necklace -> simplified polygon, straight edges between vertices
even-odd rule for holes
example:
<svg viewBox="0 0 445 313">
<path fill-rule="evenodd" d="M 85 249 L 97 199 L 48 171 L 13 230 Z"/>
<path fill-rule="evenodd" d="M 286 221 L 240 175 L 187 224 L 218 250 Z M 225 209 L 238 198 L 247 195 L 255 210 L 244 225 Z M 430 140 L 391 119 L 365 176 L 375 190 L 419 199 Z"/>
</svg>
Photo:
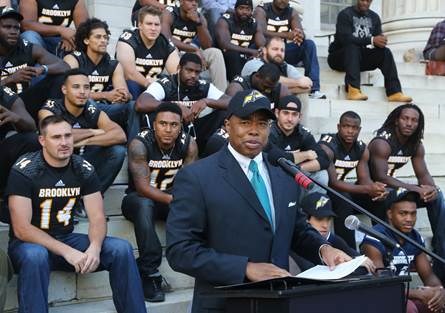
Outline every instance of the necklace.
<svg viewBox="0 0 445 313">
<path fill-rule="evenodd" d="M 175 143 L 172 148 L 171 148 L 169 152 L 165 151 L 161 148 L 159 146 L 159 150 L 161 151 L 162 156 L 162 160 L 170 160 L 171 158 L 171 156 L 175 147 Z"/>
</svg>

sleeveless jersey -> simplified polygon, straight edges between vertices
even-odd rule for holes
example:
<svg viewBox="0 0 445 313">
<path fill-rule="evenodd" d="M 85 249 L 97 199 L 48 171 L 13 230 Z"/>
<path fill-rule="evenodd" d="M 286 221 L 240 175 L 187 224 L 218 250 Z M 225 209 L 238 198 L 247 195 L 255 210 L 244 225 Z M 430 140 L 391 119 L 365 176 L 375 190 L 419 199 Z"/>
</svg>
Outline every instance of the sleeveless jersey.
<svg viewBox="0 0 445 313">
<path fill-rule="evenodd" d="M 190 136 L 185 134 L 184 132 L 180 133 L 173 148 L 167 151 L 161 151 L 156 141 L 154 131 L 150 129 L 146 129 L 139 133 L 136 139 L 140 140 L 144 145 L 147 151 L 147 163 L 150 170 L 150 185 L 162 191 L 167 192 L 171 189 L 176 174 L 183 165 L 184 160 L 187 155 L 188 148 L 190 141 Z M 135 189 L 133 183 L 130 189 Z"/>
<path fill-rule="evenodd" d="M 79 68 L 87 73 L 90 83 L 91 91 L 96 92 L 109 91 L 113 89 L 112 82 L 112 77 L 117 65 L 119 61 L 111 59 L 108 53 L 106 53 L 97 65 L 93 63 L 85 52 L 77 51 L 73 51 L 71 54 L 77 61 L 79 65 Z"/>
<path fill-rule="evenodd" d="M 362 140 L 357 140 L 349 151 L 346 151 L 341 139 L 337 134 L 322 134 L 319 143 L 326 146 L 331 149 L 334 155 L 333 163 L 335 167 L 337 175 L 337 179 L 343 181 L 348 174 L 354 169 L 356 168 L 366 148 L 366 144 Z"/>
<path fill-rule="evenodd" d="M 235 21 L 233 13 L 224 13 L 221 18 L 226 21 L 228 25 L 231 38 L 231 43 L 238 46 L 242 47 L 247 48 L 253 43 L 254 34 L 256 33 L 257 26 L 256 22 L 254 18 L 250 18 L 248 21 L 241 23 Z"/>
<path fill-rule="evenodd" d="M 266 15 L 267 31 L 276 32 L 287 32 L 291 30 L 292 8 L 288 5 L 286 9 L 279 15 L 274 12 L 272 8 L 272 2 L 266 3 L 261 6 L 265 11 Z"/>
<path fill-rule="evenodd" d="M 72 23 L 74 10 L 79 0 L 62 0 L 64 1 L 56 0 L 38 0 L 37 3 L 38 9 L 37 13 L 38 17 L 38 22 L 49 25 L 59 25 L 67 27 Z"/>
<path fill-rule="evenodd" d="M 18 97 L 9 87 L 1 86 L 0 87 L 0 105 L 1 105 L 6 108 L 6 109 L 11 110 L 12 106 Z M 16 129 L 9 123 L 5 124 L 0 126 L 0 142 L 3 140 L 8 132 Z"/>
<path fill-rule="evenodd" d="M 175 49 L 175 47 L 171 41 L 161 34 L 159 36 L 156 40 L 154 45 L 151 48 L 147 49 L 141 37 L 138 28 L 124 30 L 118 41 L 127 43 L 134 50 L 135 56 L 135 61 L 136 69 L 145 77 L 149 77 L 156 78 L 163 70 L 167 60 L 170 55 Z"/>
<path fill-rule="evenodd" d="M 48 165 L 44 159 L 42 150 L 25 154 L 19 158 L 11 170 L 11 176 L 6 189 L 6 194 L 23 196 L 31 199 L 32 203 L 32 215 L 31 224 L 40 229 L 52 235 L 66 234 L 73 232 L 72 210 L 78 203 L 82 196 L 94 193 L 100 191 L 100 184 L 92 165 L 82 158 L 76 155 L 72 156 L 69 164 L 62 168 L 55 168 Z"/>
<path fill-rule="evenodd" d="M 390 155 L 388 159 L 388 169 L 387 176 L 394 176 L 396 170 L 402 167 L 409 162 L 411 158 L 415 153 L 414 149 L 410 149 L 410 148 L 401 144 L 398 140 L 396 136 L 392 131 L 388 130 L 380 130 L 377 134 L 371 141 L 381 139 L 385 141 L 390 145 L 391 151 Z"/>
<path fill-rule="evenodd" d="M 19 39 L 16 46 L 8 55 L 1 59 L 0 65 L 3 70 L 1 72 L 1 80 L 13 74 L 18 70 L 25 67 L 30 66 L 34 66 L 36 63 L 33 58 L 32 55 L 33 44 L 20 38 Z M 29 87 L 29 82 L 22 82 L 18 83 L 12 83 L 5 85 L 16 93 L 20 93 L 24 90 Z"/>
<path fill-rule="evenodd" d="M 171 31 L 172 37 L 177 39 L 186 44 L 190 44 L 195 37 L 197 33 L 197 26 L 195 22 L 190 21 L 186 21 L 181 18 L 179 8 L 170 6 L 166 8 L 172 15 L 173 21 L 170 29 Z"/>
<path fill-rule="evenodd" d="M 309 129 L 300 124 L 297 125 L 292 134 L 288 136 L 285 135 L 278 126 L 276 121 L 274 121 L 271 126 L 269 138 L 269 142 L 275 145 L 286 152 L 292 153 L 293 152 L 305 151 L 313 149 L 316 144 L 315 138 L 314 138 Z"/>
<path fill-rule="evenodd" d="M 252 85 L 252 77 L 255 73 L 255 72 L 248 76 L 242 76 L 238 75 L 233 78 L 232 82 L 238 83 L 242 86 L 243 90 L 251 89 L 255 89 Z M 268 98 L 271 103 L 271 107 L 273 108 L 275 103 L 278 103 L 280 98 L 281 87 L 281 83 L 278 83 L 276 87 L 272 89 L 270 93 L 266 93 L 262 91 L 259 91 L 263 94 Z"/>
<path fill-rule="evenodd" d="M 62 99 L 53 100 L 49 99 L 42 108 L 47 110 L 51 112 L 55 115 L 59 115 L 63 117 L 74 129 L 88 129 L 86 128 L 97 129 L 98 127 L 98 121 L 101 110 L 96 107 L 94 103 L 90 100 L 88 100 L 81 115 L 77 117 L 73 116 L 66 108 Z"/>
</svg>

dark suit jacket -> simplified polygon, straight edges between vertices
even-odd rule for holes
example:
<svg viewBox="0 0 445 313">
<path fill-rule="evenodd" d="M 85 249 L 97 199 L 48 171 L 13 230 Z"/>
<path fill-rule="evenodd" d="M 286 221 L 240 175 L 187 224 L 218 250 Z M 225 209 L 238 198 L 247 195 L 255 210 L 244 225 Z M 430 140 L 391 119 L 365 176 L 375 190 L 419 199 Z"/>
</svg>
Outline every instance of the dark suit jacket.
<svg viewBox="0 0 445 313">
<path fill-rule="evenodd" d="M 287 269 L 289 252 L 291 248 L 301 255 L 319 264 L 318 250 L 321 244 L 326 243 L 319 233 L 308 224 L 298 205 L 300 189 L 284 171 L 266 162 L 272 186 L 276 220 L 276 232 L 272 231 L 266 215 L 249 181 L 236 160 L 226 147 L 215 154 L 183 168 L 176 176 L 173 189 L 173 198 L 167 223 L 167 259 L 174 270 L 188 274 L 196 278 L 192 313 L 198 313 L 224 309 L 224 301 L 213 298 L 200 297 L 200 293 L 212 290 L 214 286 L 240 283 L 244 282 L 247 262 L 268 262 Z"/>
</svg>

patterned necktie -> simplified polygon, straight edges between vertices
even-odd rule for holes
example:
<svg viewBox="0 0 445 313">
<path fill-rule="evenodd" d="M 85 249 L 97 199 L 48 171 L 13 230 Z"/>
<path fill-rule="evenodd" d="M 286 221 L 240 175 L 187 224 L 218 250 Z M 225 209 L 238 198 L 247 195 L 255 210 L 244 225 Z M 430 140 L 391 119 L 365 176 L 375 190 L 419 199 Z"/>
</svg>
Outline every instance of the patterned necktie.
<svg viewBox="0 0 445 313">
<path fill-rule="evenodd" d="M 249 170 L 253 174 L 250 181 L 262 206 L 273 228 L 273 224 L 272 211 L 270 205 L 269 199 L 265 183 L 261 176 L 259 172 L 257 163 L 252 159 L 249 165 Z"/>
</svg>

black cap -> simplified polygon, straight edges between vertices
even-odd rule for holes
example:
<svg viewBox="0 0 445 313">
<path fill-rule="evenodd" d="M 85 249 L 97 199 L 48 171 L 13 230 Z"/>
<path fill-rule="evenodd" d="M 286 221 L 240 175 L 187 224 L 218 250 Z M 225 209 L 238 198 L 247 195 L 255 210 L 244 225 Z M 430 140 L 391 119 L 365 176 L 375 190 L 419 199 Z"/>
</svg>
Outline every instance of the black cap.
<svg viewBox="0 0 445 313">
<path fill-rule="evenodd" d="M 325 194 L 317 192 L 313 192 L 304 197 L 301 203 L 302 210 L 308 215 L 320 218 L 325 217 L 336 217 L 336 215 L 333 211 L 331 201 L 329 197 Z"/>
<path fill-rule="evenodd" d="M 1 10 L 0 15 L 0 19 L 2 18 L 6 18 L 8 17 L 18 19 L 16 20 L 21 21 L 23 20 L 23 16 L 17 11 L 11 7 L 5 7 Z"/>
<path fill-rule="evenodd" d="M 252 8 L 253 8 L 253 4 L 252 0 L 237 0 L 235 4 L 235 8 L 236 8 L 241 5 L 247 5 L 251 7 Z"/>
<path fill-rule="evenodd" d="M 246 118 L 255 112 L 259 111 L 263 111 L 267 114 L 270 119 L 275 119 L 275 116 L 271 110 L 271 104 L 268 98 L 258 91 L 253 89 L 246 90 L 240 91 L 233 96 L 229 103 L 227 111 L 227 118 L 230 118 L 231 114 L 241 118 Z"/>
<path fill-rule="evenodd" d="M 413 191 L 409 191 L 403 187 L 399 187 L 390 191 L 390 192 L 387 199 L 391 205 L 394 203 L 405 201 L 415 202 L 417 207 L 421 206 L 421 201 L 420 197 L 418 193 Z"/>
<path fill-rule="evenodd" d="M 301 112 L 302 105 L 300 100 L 299 99 L 299 98 L 294 95 L 288 95 L 283 97 L 279 100 L 278 104 L 275 105 L 275 108 L 281 110 L 290 110 L 294 111 Z M 296 104 L 289 107 L 288 105 L 293 103 L 294 104 Z"/>
</svg>

